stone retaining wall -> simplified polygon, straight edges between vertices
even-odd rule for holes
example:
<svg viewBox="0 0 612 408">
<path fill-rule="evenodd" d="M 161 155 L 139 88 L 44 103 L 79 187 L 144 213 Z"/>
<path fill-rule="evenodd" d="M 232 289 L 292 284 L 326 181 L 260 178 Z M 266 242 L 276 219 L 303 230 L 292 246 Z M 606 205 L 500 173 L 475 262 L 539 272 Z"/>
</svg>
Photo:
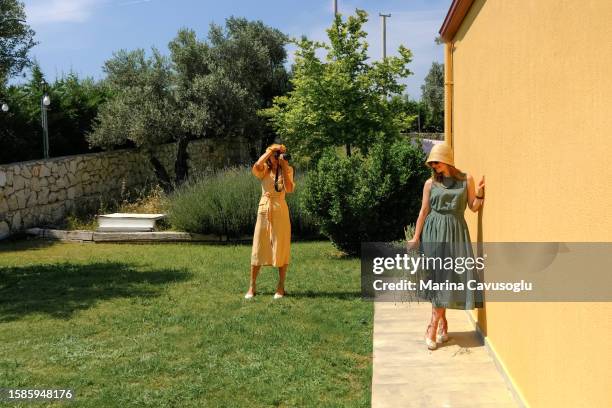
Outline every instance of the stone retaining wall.
<svg viewBox="0 0 612 408">
<path fill-rule="evenodd" d="M 4 165 L 0 165 L 0 239 L 30 227 L 53 224 L 61 220 L 78 206 L 88 202 L 120 196 L 122 192 L 156 182 L 153 170 L 145 153 L 135 150 L 119 150 L 110 152 L 70 156 Z M 191 173 L 200 173 L 229 165 L 250 162 L 246 143 L 226 143 L 206 140 L 191 142 L 188 149 L 189 159 L 189 169 Z M 160 146 L 154 154 L 164 166 L 170 175 L 174 175 L 174 162 L 177 147 L 175 143 Z"/>
</svg>

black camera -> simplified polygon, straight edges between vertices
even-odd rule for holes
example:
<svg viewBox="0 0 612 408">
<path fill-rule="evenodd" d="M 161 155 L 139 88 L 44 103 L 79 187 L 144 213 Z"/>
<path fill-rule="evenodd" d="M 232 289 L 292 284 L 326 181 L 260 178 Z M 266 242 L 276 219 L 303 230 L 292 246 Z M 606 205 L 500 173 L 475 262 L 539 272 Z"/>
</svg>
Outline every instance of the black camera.
<svg viewBox="0 0 612 408">
<path fill-rule="evenodd" d="M 291 155 L 287 153 L 280 153 L 282 152 L 278 151 L 279 150 L 275 151 L 275 158 L 278 159 L 279 159 L 281 154 L 283 155 L 284 160 L 290 161 L 289 160 L 291 159 Z"/>
</svg>

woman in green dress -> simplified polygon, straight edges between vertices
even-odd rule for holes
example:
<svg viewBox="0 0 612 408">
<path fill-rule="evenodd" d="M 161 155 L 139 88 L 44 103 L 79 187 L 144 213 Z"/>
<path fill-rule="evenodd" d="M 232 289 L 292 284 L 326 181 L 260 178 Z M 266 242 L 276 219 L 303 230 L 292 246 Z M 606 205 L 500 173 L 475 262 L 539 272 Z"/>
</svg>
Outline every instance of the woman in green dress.
<svg viewBox="0 0 612 408">
<path fill-rule="evenodd" d="M 482 207 L 484 199 L 484 175 L 476 187 L 472 176 L 462 172 L 454 166 L 453 152 L 447 144 L 443 143 L 433 146 L 426 163 L 432 170 L 432 177 L 426 181 L 423 191 L 422 205 L 416 225 L 414 237 L 408 242 L 408 249 L 420 249 L 426 257 L 436 257 L 457 259 L 463 257 L 474 257 L 469 232 L 464 216 L 464 212 L 467 206 L 475 213 Z M 462 282 L 466 290 L 427 290 L 426 295 L 432 303 L 432 316 L 425 335 L 425 343 L 430 350 L 437 349 L 437 343 L 448 342 L 448 323 L 446 319 L 446 309 L 471 309 L 482 306 L 481 294 L 467 288 L 467 281 L 475 278 L 475 270 L 468 268 L 445 269 L 438 266 L 427 269 L 427 278 L 435 283 Z"/>
</svg>

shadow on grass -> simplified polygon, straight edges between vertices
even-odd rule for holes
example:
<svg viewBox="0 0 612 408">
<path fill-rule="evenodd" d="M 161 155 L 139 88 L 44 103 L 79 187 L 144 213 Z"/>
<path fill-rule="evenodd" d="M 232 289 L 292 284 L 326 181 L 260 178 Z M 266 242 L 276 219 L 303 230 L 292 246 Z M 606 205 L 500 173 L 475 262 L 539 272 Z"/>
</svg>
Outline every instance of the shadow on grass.
<svg viewBox="0 0 612 408">
<path fill-rule="evenodd" d="M 159 295 L 167 284 L 188 280 L 191 274 L 184 271 L 168 269 L 160 269 L 148 271 L 140 271 L 128 264 L 107 262 L 85 264 L 63 263 L 48 265 L 34 265 L 19 267 L 9 267 L 0 269 L 0 322 L 14 321 L 33 313 L 43 313 L 56 318 L 69 318 L 74 312 L 92 307 L 99 301 L 129 297 L 150 297 Z"/>
<path fill-rule="evenodd" d="M 287 296 L 293 298 L 299 299 L 310 298 L 314 299 L 321 298 L 333 298 L 341 300 L 351 300 L 360 299 L 362 295 L 361 292 L 346 292 L 334 291 L 330 292 L 308 291 L 298 292 L 290 291 L 292 292 L 287 291 Z"/>
<path fill-rule="evenodd" d="M 18 236 L 13 236 L 4 240 L 0 242 L 0 252 L 10 252 L 30 250 L 36 250 L 45 249 L 57 244 L 61 241 L 53 240 L 47 240 L 38 238 L 34 238 L 23 235 Z"/>
</svg>

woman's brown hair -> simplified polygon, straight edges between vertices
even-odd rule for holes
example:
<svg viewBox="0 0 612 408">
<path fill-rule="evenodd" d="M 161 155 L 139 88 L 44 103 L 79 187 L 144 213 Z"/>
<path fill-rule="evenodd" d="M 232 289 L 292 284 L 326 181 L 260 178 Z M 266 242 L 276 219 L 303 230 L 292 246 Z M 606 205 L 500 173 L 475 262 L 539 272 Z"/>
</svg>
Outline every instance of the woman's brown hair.
<svg viewBox="0 0 612 408">
<path fill-rule="evenodd" d="M 466 180 L 467 178 L 466 174 L 460 171 L 460 170 L 453 166 L 448 165 L 450 176 L 458 180 Z M 431 177 L 434 182 L 442 183 L 443 179 L 443 174 L 441 173 L 437 173 L 432 167 L 432 175 Z"/>
</svg>

